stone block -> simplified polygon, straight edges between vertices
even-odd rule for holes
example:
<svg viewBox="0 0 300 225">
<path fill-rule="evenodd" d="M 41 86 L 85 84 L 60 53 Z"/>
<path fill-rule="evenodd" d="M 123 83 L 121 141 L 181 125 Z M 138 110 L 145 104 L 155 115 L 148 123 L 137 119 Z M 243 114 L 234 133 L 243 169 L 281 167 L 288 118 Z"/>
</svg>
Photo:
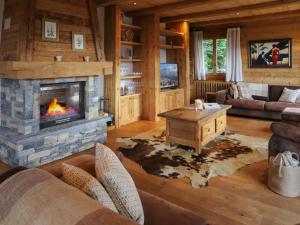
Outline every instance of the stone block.
<svg viewBox="0 0 300 225">
<path fill-rule="evenodd" d="M 45 136 L 44 143 L 46 145 L 56 145 L 58 142 L 58 137 L 56 136 L 47 136 L 46 138 Z"/>
<path fill-rule="evenodd" d="M 48 156 L 51 154 L 51 150 L 47 150 L 39 152 L 29 155 L 28 157 L 28 161 L 33 161 L 37 159 L 39 159 L 43 157 Z"/>
</svg>

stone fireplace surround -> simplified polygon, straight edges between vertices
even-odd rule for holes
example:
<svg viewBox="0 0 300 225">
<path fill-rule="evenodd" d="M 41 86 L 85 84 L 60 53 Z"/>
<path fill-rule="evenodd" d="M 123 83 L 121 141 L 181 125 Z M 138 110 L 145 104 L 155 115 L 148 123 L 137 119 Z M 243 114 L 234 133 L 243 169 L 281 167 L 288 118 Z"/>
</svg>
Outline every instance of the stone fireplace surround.
<svg viewBox="0 0 300 225">
<path fill-rule="evenodd" d="M 52 79 L 30 80 L 7 79 L 7 78 L 0 79 L 0 160 L 12 166 L 19 165 L 30 167 L 35 167 L 60 159 L 81 151 L 94 147 L 97 142 L 105 143 L 107 134 L 106 123 L 110 118 L 99 116 L 99 76 L 87 76 L 83 77 L 65 78 Z M 40 129 L 40 114 L 39 93 L 41 84 L 76 82 L 78 81 L 85 81 L 85 119 L 55 126 L 44 129 Z"/>
</svg>

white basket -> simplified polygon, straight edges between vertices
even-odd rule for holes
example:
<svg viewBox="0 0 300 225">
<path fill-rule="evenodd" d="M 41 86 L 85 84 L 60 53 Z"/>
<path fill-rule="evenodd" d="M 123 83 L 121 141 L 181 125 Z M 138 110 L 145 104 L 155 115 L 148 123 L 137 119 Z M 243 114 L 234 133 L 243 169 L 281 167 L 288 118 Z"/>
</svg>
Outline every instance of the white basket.
<svg viewBox="0 0 300 225">
<path fill-rule="evenodd" d="M 270 189 L 279 194 L 288 197 L 299 197 L 300 195 L 300 167 L 288 167 L 283 164 L 283 159 L 284 157 L 282 153 L 280 153 L 274 158 L 270 158 L 269 164 L 268 175 L 268 185 Z M 299 162 L 299 155 L 297 155 L 298 159 Z"/>
</svg>

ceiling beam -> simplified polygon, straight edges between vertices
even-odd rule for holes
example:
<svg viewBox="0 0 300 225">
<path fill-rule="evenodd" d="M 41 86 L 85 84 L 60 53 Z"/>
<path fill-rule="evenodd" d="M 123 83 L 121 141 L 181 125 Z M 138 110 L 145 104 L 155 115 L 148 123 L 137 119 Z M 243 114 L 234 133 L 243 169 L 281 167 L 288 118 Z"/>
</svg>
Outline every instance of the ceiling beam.
<svg viewBox="0 0 300 225">
<path fill-rule="evenodd" d="M 276 16 L 276 20 L 280 20 L 280 22 L 283 22 L 283 20 L 287 20 L 292 21 L 290 20 L 296 21 L 296 20 L 300 21 L 300 10 L 297 10 L 292 12 L 281 14 L 275 13 L 262 15 L 260 16 L 250 16 L 238 18 L 234 18 L 214 20 L 210 21 L 202 22 L 191 23 L 190 26 L 192 28 L 202 28 L 216 26 L 235 26 L 252 23 L 262 22 L 267 23 L 265 22 L 270 22 L 274 23 L 274 19 Z"/>
<path fill-rule="evenodd" d="M 196 6 L 201 6 L 201 5 L 218 3 L 222 2 L 226 2 L 226 0 L 200 0 L 202 1 L 196 0 L 183 0 L 185 1 L 175 2 L 173 3 L 163 4 L 156 6 L 144 9 L 133 11 L 128 12 L 128 15 L 131 16 L 138 16 L 147 15 L 155 13 L 162 13 L 167 11 L 185 8 Z"/>
<path fill-rule="evenodd" d="M 102 7 L 114 5 L 118 5 L 123 2 L 125 3 L 129 1 L 127 0 L 97 0 L 96 3 L 98 7 L 102 6 Z"/>
<path fill-rule="evenodd" d="M 193 19 L 201 20 L 206 21 L 210 19 L 208 18 L 211 18 L 219 16 L 228 16 L 232 18 L 233 17 L 237 18 L 242 17 L 242 14 L 252 10 L 256 10 L 256 9 L 261 11 L 266 10 L 271 8 L 282 7 L 282 11 L 289 11 L 296 10 L 300 8 L 300 2 L 298 1 L 291 1 L 278 0 L 271 2 L 267 2 L 249 5 L 236 7 L 232 8 L 216 10 L 188 14 L 170 17 L 167 17 L 161 18 L 161 22 L 174 22 Z"/>
</svg>

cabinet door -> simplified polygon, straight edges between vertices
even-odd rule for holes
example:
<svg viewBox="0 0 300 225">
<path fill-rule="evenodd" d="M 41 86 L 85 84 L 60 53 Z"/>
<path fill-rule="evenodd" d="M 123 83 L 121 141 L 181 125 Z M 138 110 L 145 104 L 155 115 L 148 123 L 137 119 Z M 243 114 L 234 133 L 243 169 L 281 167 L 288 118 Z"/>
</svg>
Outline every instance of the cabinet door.
<svg viewBox="0 0 300 225">
<path fill-rule="evenodd" d="M 176 93 L 176 108 L 179 108 L 184 106 L 184 93 L 180 91 Z"/>
<path fill-rule="evenodd" d="M 160 113 L 165 112 L 167 111 L 166 102 L 166 97 L 165 93 L 161 93 L 160 96 Z"/>
<path fill-rule="evenodd" d="M 120 125 L 123 125 L 128 123 L 129 122 L 130 122 L 131 109 L 130 108 L 130 102 L 128 97 L 124 97 L 120 99 Z"/>
<path fill-rule="evenodd" d="M 174 93 L 169 93 L 166 95 L 166 99 L 167 111 L 171 110 L 175 108 L 176 108 L 176 100 L 175 102 L 176 98 L 176 94 Z"/>
<path fill-rule="evenodd" d="M 139 119 L 142 115 L 142 104 L 141 97 L 139 96 L 136 96 L 132 97 L 131 101 L 130 101 L 132 113 L 132 120 L 134 121 Z"/>
</svg>

